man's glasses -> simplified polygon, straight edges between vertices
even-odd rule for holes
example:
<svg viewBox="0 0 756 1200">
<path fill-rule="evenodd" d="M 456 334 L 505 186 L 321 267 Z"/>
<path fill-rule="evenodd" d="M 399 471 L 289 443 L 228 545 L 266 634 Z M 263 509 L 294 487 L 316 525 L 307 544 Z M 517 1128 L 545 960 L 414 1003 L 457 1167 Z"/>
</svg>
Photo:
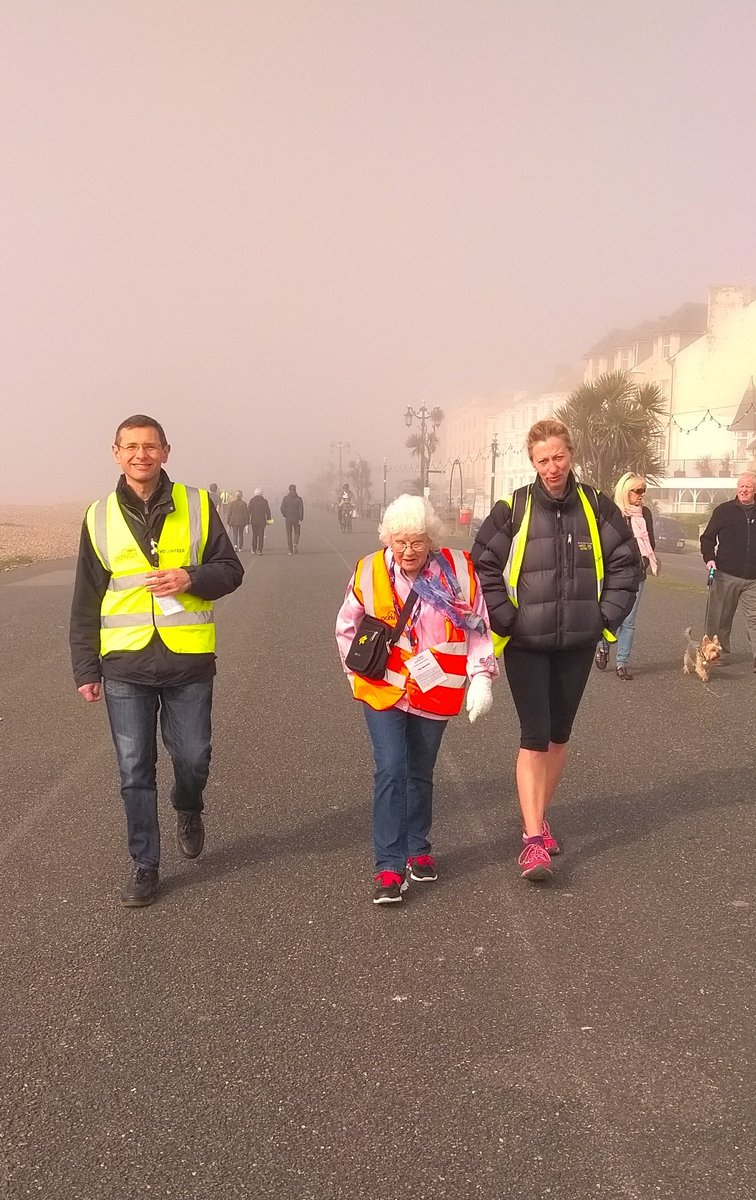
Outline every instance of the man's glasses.
<svg viewBox="0 0 756 1200">
<path fill-rule="evenodd" d="M 427 548 L 427 539 L 420 541 L 412 541 L 408 542 L 397 540 L 393 540 L 393 547 L 401 554 L 405 553 L 408 549 L 414 552 L 419 552 Z"/>
<path fill-rule="evenodd" d="M 140 450 L 150 455 L 155 455 L 161 452 L 164 448 L 160 445 L 149 443 L 142 444 L 136 443 L 130 443 L 126 444 L 116 444 L 117 448 L 127 453 L 134 453 Z"/>
</svg>

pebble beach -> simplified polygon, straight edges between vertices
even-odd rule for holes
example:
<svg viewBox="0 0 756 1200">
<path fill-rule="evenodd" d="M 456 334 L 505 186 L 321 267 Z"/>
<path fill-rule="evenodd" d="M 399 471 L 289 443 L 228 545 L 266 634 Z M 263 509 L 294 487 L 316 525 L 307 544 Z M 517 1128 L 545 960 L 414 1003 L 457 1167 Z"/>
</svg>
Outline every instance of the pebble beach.
<svg viewBox="0 0 756 1200">
<path fill-rule="evenodd" d="M 86 506 L 83 502 L 57 505 L 0 505 L 0 570 L 7 570 L 31 562 L 69 557 L 77 554 L 81 526 Z"/>
</svg>

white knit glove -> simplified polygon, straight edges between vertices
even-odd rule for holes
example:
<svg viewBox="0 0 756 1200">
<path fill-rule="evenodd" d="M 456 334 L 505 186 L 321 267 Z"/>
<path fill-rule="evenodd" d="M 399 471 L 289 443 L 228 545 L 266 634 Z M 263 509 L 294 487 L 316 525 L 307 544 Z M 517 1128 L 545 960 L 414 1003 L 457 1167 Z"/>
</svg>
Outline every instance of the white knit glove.
<svg viewBox="0 0 756 1200">
<path fill-rule="evenodd" d="M 492 707 L 493 699 L 491 678 L 485 674 L 477 674 L 470 680 L 466 700 L 466 709 L 471 723 L 475 722 L 478 718 L 486 715 Z"/>
</svg>

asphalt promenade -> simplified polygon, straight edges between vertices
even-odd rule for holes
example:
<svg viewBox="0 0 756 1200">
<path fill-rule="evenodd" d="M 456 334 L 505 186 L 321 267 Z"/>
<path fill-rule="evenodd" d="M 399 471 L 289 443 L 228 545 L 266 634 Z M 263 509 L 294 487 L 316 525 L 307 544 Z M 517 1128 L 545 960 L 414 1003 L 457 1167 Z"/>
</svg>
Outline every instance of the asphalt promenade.
<svg viewBox="0 0 756 1200">
<path fill-rule="evenodd" d="M 277 522 L 261 559 L 243 555 L 248 572 L 242 590 L 218 604 L 219 658 L 206 851 L 194 864 L 177 855 L 163 763 L 163 885 L 154 908 L 127 912 L 117 902 L 127 867 L 120 803 L 104 705 L 86 705 L 73 689 L 66 646 L 73 561 L 38 564 L 1 576 L 0 739 L 2 786 L 0 964 L 0 1199 L 359 1200 L 518 1198 L 525 1200 L 752 1200 L 756 1196 L 754 890 L 750 851 L 754 821 L 754 676 L 741 623 L 734 629 L 735 660 L 706 686 L 681 673 L 682 628 L 702 624 L 705 598 L 700 557 L 666 555 L 664 575 L 645 589 L 630 684 L 594 671 L 576 727 L 571 761 L 551 821 L 565 847 L 553 883 L 543 888 L 519 880 L 515 862 L 519 840 L 512 775 L 518 733 L 505 680 L 496 687 L 494 712 L 473 728 L 461 717 L 447 731 L 437 770 L 435 844 L 442 875 L 437 885 L 416 885 L 403 905 L 377 909 L 370 903 L 370 746 L 342 675 L 331 631 L 353 561 L 376 544 L 367 522 L 341 536 L 334 517 L 315 514 L 304 523 L 300 555 L 288 557 Z"/>
</svg>

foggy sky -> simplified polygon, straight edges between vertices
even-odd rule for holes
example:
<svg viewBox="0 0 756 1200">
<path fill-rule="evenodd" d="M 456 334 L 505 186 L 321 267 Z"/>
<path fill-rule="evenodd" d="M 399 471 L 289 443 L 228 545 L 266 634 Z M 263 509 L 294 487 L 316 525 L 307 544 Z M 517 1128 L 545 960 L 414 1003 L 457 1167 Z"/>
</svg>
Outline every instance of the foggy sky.
<svg viewBox="0 0 756 1200">
<path fill-rule="evenodd" d="M 604 333 L 706 298 L 707 285 L 753 280 L 755 5 L 744 0 L 406 0 L 0 0 L 0 109 L 3 333 L 0 374 L 5 442 L 0 501 L 91 500 L 115 481 L 109 448 L 117 421 L 137 410 L 162 420 L 174 449 L 168 471 L 186 482 L 277 490 L 313 474 L 339 438 L 374 463 L 408 464 L 403 413 L 407 404 L 449 407 L 469 395 L 546 385 L 557 362 L 572 363 Z"/>
</svg>

